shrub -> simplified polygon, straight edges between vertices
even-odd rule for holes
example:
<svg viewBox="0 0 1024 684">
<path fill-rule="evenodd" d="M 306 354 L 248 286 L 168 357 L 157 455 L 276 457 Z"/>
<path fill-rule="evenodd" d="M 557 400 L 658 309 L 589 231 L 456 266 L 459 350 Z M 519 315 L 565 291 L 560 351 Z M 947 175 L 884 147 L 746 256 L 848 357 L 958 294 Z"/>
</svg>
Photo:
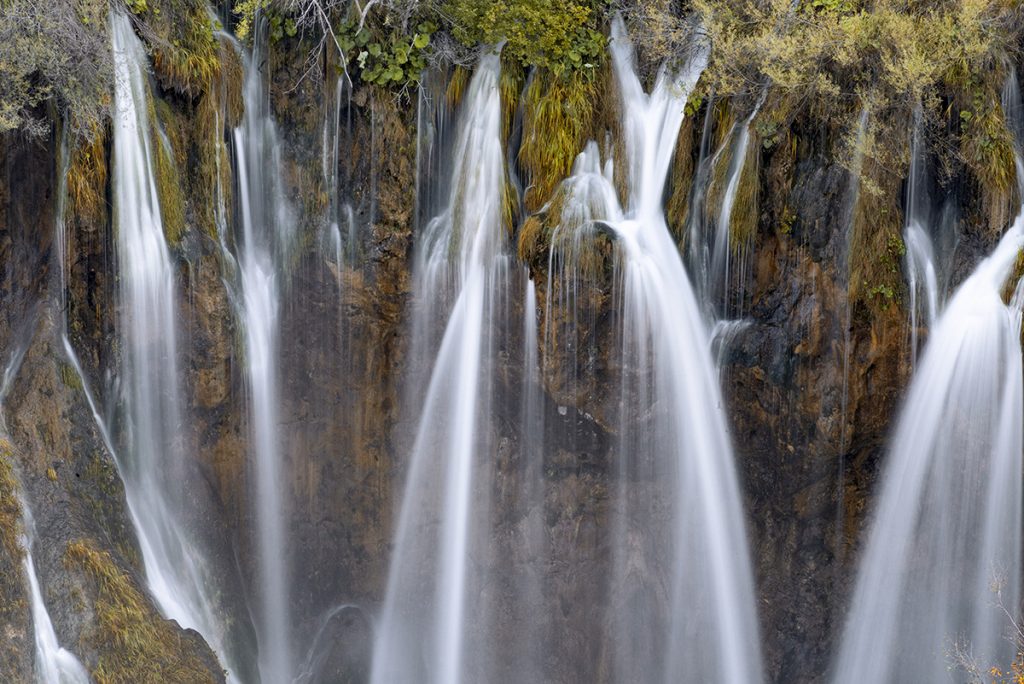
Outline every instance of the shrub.
<svg viewBox="0 0 1024 684">
<path fill-rule="evenodd" d="M 92 128 L 105 118 L 110 101 L 111 73 L 106 0 L 74 0 L 66 2 L 40 2 L 36 0 L 4 0 L 0 16 L 0 132 L 19 128 L 33 134 L 46 134 L 50 128 L 34 110 L 44 101 L 52 99 L 61 110 L 83 130 Z"/>
<path fill-rule="evenodd" d="M 445 6 L 446 13 L 452 18 L 452 32 L 456 39 L 467 45 L 505 43 L 502 51 L 513 56 L 523 64 L 548 69 L 558 75 L 577 70 L 593 70 L 603 59 L 607 41 L 599 29 L 600 16 L 590 5 L 573 0 L 499 0 L 484 3 L 477 0 L 449 0 Z"/>
</svg>

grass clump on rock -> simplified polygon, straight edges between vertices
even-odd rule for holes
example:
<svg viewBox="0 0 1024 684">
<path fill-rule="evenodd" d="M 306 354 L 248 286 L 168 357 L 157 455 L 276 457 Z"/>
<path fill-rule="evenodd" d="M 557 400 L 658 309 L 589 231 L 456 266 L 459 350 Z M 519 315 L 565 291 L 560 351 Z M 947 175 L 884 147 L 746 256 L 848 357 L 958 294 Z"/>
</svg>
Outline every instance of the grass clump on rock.
<svg viewBox="0 0 1024 684">
<path fill-rule="evenodd" d="M 202 684 L 219 681 L 206 665 L 195 653 L 196 645 L 174 622 L 161 618 L 128 576 L 117 565 L 106 551 L 99 550 L 88 539 L 69 542 L 64 555 L 65 568 L 84 571 L 96 584 L 94 605 L 95 623 L 82 636 L 100 655 L 91 674 L 98 684 L 125 684 L 171 682 Z"/>
</svg>

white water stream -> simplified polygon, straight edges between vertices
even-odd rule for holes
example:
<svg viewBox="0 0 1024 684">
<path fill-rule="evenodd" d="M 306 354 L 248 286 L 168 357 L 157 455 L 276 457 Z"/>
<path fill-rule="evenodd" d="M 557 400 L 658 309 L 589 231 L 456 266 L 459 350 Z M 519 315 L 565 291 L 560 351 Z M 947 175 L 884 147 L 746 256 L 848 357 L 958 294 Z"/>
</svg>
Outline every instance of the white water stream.
<svg viewBox="0 0 1024 684">
<path fill-rule="evenodd" d="M 449 297 L 453 302 L 427 388 L 406 481 L 384 607 L 375 643 L 372 680 L 374 684 L 428 683 L 455 684 L 465 677 L 466 642 L 471 638 L 467 624 L 479 625 L 480 615 L 468 597 L 476 585 L 470 562 L 474 522 L 486 519 L 487 506 L 474 482 L 487 482 L 485 469 L 491 452 L 485 423 L 491 392 L 492 320 L 507 283 L 507 261 L 501 208 L 505 165 L 500 133 L 499 62 L 497 54 L 484 54 L 465 95 L 451 171 L 451 192 L 445 211 L 428 225 L 421 241 L 417 290 L 429 300 L 426 311 L 438 311 Z"/>
<path fill-rule="evenodd" d="M 148 115 L 149 87 L 145 52 L 125 13 L 114 11 L 111 16 L 115 86 L 112 167 L 115 243 L 120 279 L 122 356 L 121 382 L 126 449 L 115 453 L 142 553 L 149 588 L 164 615 L 200 632 L 219 654 L 223 635 L 211 597 L 215 583 L 185 524 L 187 456 L 184 452 L 178 343 L 175 273 L 163 230 L 153 157 L 152 123 Z"/>
<path fill-rule="evenodd" d="M 995 250 L 958 289 L 934 327 L 914 375 L 882 476 L 882 489 L 860 569 L 835 671 L 836 684 L 859 684 L 863 682 L 946 681 L 960 651 L 971 652 L 986 673 L 990 666 L 1007 667 L 1017 650 L 1005 637 L 1012 625 L 1003 609 L 1016 613 L 1020 598 L 1021 548 L 1022 417 L 1024 413 L 1019 302 L 1010 307 L 1003 302 L 1002 290 L 1024 240 L 1024 216 L 1018 218 Z"/>
<path fill-rule="evenodd" d="M 244 332 L 248 388 L 251 452 L 254 456 L 256 541 L 258 563 L 256 609 L 260 676 L 264 682 L 288 682 L 295 674 L 291 642 L 293 625 L 290 610 L 290 585 L 287 476 L 280 430 L 279 349 L 281 295 L 281 267 L 291 243 L 294 221 L 282 187 L 280 145 L 261 71 L 266 41 L 264 21 L 259 23 L 251 56 L 243 54 L 246 77 L 244 88 L 245 117 L 234 133 L 238 199 L 241 230 L 237 257 L 241 278 L 240 316 Z"/>
</svg>

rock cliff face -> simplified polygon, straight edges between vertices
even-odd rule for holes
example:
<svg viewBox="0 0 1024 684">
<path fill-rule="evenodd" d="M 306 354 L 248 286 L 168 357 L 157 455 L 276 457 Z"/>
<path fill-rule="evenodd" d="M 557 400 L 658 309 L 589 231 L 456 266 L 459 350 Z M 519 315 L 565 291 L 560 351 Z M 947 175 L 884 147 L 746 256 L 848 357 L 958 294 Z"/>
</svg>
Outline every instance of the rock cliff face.
<svg viewBox="0 0 1024 684">
<path fill-rule="evenodd" d="M 1 219 L 5 315 L 0 326 L 7 367 L 3 407 L 4 433 L 0 455 L 4 474 L 4 511 L 15 496 L 29 503 L 38 541 L 32 548 L 36 570 L 59 640 L 71 646 L 99 681 L 127 681 L 136 677 L 165 677 L 182 681 L 222 681 L 221 667 L 200 636 L 160 617 L 146 590 L 137 543 L 130 523 L 121 482 L 86 395 L 98 373 L 80 375 L 63 348 L 64 315 L 60 302 L 55 227 L 57 146 L 54 141 L 24 140 L 7 135 L 0 143 L 3 195 Z M 4 549 L 5 632 L 10 636 L 0 672 L 5 681 L 34 682 L 34 647 L 23 555 L 24 511 L 18 506 L 18 515 L 4 517 L 4 539 L 13 534 L 19 546 Z M 69 281 L 72 296 L 99 304 L 88 311 L 98 318 L 109 301 L 98 297 L 96 273 L 86 263 L 103 263 L 102 252 L 78 251 L 72 272 L 85 271 L 93 276 Z"/>
<path fill-rule="evenodd" d="M 402 391 L 407 379 L 427 370 L 409 356 L 417 174 L 415 105 L 367 85 L 342 94 L 339 143 L 342 170 L 335 190 L 321 173 L 324 118 L 333 115 L 334 86 L 302 79 L 303 66 L 282 47 L 266 64 L 275 116 L 285 137 L 283 180 L 299 218 L 299 239 L 282 292 L 282 415 L 296 641 L 322 681 L 362 681 L 371 655 L 371 623 L 382 599 L 405 459 L 418 415 Z M 849 303 L 848 236 L 864 194 L 855 192 L 827 132 L 799 118 L 790 132 L 802 142 L 762 150 L 756 178 L 761 201 L 745 267 L 729 286 L 750 321 L 723 347 L 723 383 L 747 508 L 769 680 L 780 682 L 824 681 L 883 447 L 910 371 L 906 317 L 899 295 L 881 311 Z M 19 511 L 8 506 L 14 488 L 31 504 L 39 537 L 35 561 L 57 634 L 101 681 L 136 681 L 141 667 L 167 681 L 221 681 L 221 666 L 199 636 L 161 618 L 146 591 L 138 547 L 111 452 L 121 435 L 103 435 L 92 410 L 109 415 L 117 400 L 117 283 L 106 185 L 97 214 L 69 214 L 62 294 L 56 241 L 59 145 L 57 133 L 47 141 L 0 138 L 0 346 L 7 369 L 0 392 L 4 420 L 0 454 L 0 601 L 0 680 L 32 681 L 33 643 L 24 568 L 6 542 L 17 537 Z M 499 639 L 531 627 L 548 636 L 542 674 L 552 682 L 602 681 L 609 644 L 602 641 L 610 551 L 607 538 L 613 442 L 609 383 L 610 280 L 598 277 L 584 284 L 573 354 L 556 347 L 544 361 L 545 502 L 537 510 L 524 510 L 507 494 L 521 488 L 523 448 L 508 427 L 521 407 L 521 339 L 513 330 L 493 417 L 499 450 L 491 495 L 498 527 L 496 558 L 532 518 L 543 520 L 546 592 L 540 625 L 530 625 L 511 588 L 528 558 L 494 569 L 494 592 L 509 618 L 497 622 Z M 254 476 L 247 461 L 248 421 L 240 326 L 230 285 L 232 272 L 218 237 L 201 226 L 201 195 L 185 193 L 185 231 L 172 250 L 177 263 L 188 417 L 181 436 L 198 461 L 190 488 L 196 525 L 222 580 L 221 608 L 233 615 L 231 638 L 241 653 L 251 653 L 256 639 L 246 606 L 254 590 Z M 993 242 L 981 208 L 965 202 L 961 239 L 951 269 L 957 282 Z M 530 266 L 537 287 L 542 339 L 565 313 L 546 308 L 559 286 L 543 258 Z M 331 201 L 352 207 L 353 238 L 336 251 L 325 238 L 325 214 Z M 193 103 L 157 89 L 163 116 L 187 131 Z M 117 629 L 138 630 L 145 642 L 130 647 L 117 638 Z M 204 181 L 192 165 L 180 168 L 186 189 Z M 63 349 L 64 320 L 81 372 Z M 899 208 L 899 180 L 882 188 Z M 208 143 L 193 131 L 186 133 L 188 150 Z M 340 644 L 326 659 L 317 655 L 323 643 Z M 514 676 L 516 663 L 500 663 L 502 678 Z"/>
</svg>

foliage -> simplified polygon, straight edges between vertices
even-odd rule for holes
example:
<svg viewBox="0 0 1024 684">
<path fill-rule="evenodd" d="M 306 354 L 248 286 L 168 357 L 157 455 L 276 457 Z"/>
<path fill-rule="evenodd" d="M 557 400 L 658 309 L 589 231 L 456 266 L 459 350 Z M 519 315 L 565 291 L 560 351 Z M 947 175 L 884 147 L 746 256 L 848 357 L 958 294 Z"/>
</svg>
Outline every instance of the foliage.
<svg viewBox="0 0 1024 684">
<path fill-rule="evenodd" d="M 294 37 L 297 33 L 297 27 L 294 20 L 290 17 L 285 17 L 276 13 L 270 13 L 268 17 L 269 31 L 269 36 L 271 43 L 277 43 L 285 37 Z"/>
<path fill-rule="evenodd" d="M 82 637 L 93 645 L 101 655 L 91 675 L 100 684 L 125 684 L 132 682 L 214 682 L 214 676 L 192 651 L 193 643 L 186 641 L 177 625 L 160 617 L 131 580 L 117 565 L 108 552 L 97 549 L 89 540 L 79 540 L 68 543 L 64 557 L 65 567 L 84 570 L 96 583 L 97 591 L 94 609 L 97 623 Z"/>
<path fill-rule="evenodd" d="M 526 173 L 528 186 L 525 195 L 525 204 L 528 211 L 536 211 L 548 200 L 559 183 L 570 174 L 573 163 L 591 132 L 595 106 L 599 100 L 596 80 L 579 71 L 564 72 L 540 71 L 531 80 L 524 97 L 523 134 L 518 160 Z"/>
<path fill-rule="evenodd" d="M 372 30 L 370 25 L 361 23 L 357 17 L 353 17 L 339 24 L 336 34 L 338 45 L 355 68 L 355 72 L 363 82 L 383 86 L 416 83 L 427 64 L 426 57 L 436 25 L 429 21 L 420 22 L 411 34 L 394 29 L 386 32 L 383 26 Z"/>
<path fill-rule="evenodd" d="M 154 70 L 163 86 L 191 97 L 196 97 L 207 91 L 219 66 L 219 46 L 214 34 L 214 27 L 205 4 L 199 0 L 152 0 L 154 4 L 140 27 L 143 36 L 150 45 Z"/>
<path fill-rule="evenodd" d="M 237 18 L 237 22 L 235 28 L 235 33 L 240 39 L 244 40 L 250 37 L 255 26 L 257 15 L 268 8 L 270 4 L 270 0 L 238 0 L 234 5 L 232 11 Z"/>
<path fill-rule="evenodd" d="M 91 225 L 102 225 L 106 212 L 106 186 L 108 175 L 107 155 L 105 129 L 97 123 L 73 140 L 67 172 L 68 214 L 76 219 Z"/>
<path fill-rule="evenodd" d="M 749 95 L 767 84 L 801 100 L 810 98 L 832 124 L 852 130 L 860 105 L 868 103 L 887 134 L 905 130 L 905 114 L 922 101 L 937 109 L 940 93 L 946 88 L 976 91 L 964 94 L 971 100 L 980 93 L 987 103 L 992 100 L 981 91 L 992 89 L 991 79 L 972 82 L 968 75 L 997 73 L 1000 57 L 1014 47 L 1020 20 L 1016 4 L 1007 0 L 967 0 L 906 3 L 899 0 L 881 0 L 868 4 L 853 0 L 810 0 L 794 10 L 790 0 L 694 0 L 713 43 L 712 60 L 705 77 L 718 95 Z M 867 153 L 885 155 L 881 147 Z M 900 160 L 882 159 L 888 166 Z M 889 140 L 888 134 L 877 138 Z"/>
<path fill-rule="evenodd" d="M 104 119 L 110 103 L 111 72 L 107 20 L 108 6 L 106 0 L 71 0 L 63 2 L 40 2 L 36 0 L 0 0 L 0 132 L 18 128 L 39 136 L 50 130 L 36 110 L 42 102 L 52 99 L 66 116 L 86 130 Z"/>
<path fill-rule="evenodd" d="M 606 38 L 598 29 L 599 15 L 590 4 L 574 0 L 499 0 L 483 3 L 478 0 L 449 0 L 444 8 L 453 22 L 452 32 L 455 38 L 466 45 L 487 44 L 496 45 L 504 41 L 503 51 L 526 65 L 547 69 L 559 76 L 571 71 L 591 71 L 602 61 L 606 45 Z"/>
</svg>

